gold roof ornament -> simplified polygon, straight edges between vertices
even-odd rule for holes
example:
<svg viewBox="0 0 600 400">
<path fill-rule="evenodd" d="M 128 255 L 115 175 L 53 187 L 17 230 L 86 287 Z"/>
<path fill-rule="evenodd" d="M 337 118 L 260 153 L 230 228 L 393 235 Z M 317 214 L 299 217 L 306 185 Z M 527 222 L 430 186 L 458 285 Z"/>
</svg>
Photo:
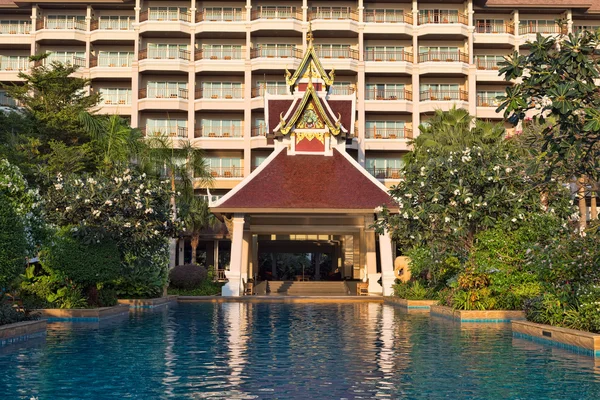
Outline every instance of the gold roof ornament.
<svg viewBox="0 0 600 400">
<path fill-rule="evenodd" d="M 333 85 L 335 73 L 333 69 L 327 74 L 322 65 L 317 55 L 313 44 L 314 38 L 311 22 L 309 26 L 307 34 L 306 50 L 302 60 L 298 68 L 293 75 L 294 76 L 288 77 L 291 75 L 287 69 L 285 74 L 287 86 L 293 86 L 301 77 L 306 79 L 307 68 L 312 69 L 313 76 L 323 80 L 326 86 L 330 86 Z"/>
</svg>

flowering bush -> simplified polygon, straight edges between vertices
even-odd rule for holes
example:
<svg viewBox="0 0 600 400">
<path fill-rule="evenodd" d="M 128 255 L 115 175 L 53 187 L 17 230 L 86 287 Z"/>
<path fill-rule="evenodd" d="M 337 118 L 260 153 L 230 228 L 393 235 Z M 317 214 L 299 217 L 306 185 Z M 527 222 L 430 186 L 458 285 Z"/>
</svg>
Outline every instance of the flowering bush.
<svg viewBox="0 0 600 400">
<path fill-rule="evenodd" d="M 121 286 L 121 295 L 149 296 L 159 294 L 167 281 L 168 253 L 168 240 L 178 227 L 172 216 L 172 210 L 169 203 L 171 194 L 166 183 L 153 180 L 143 174 L 139 174 L 127 169 L 107 176 L 90 176 L 83 178 L 57 176 L 48 190 L 46 208 L 49 222 L 61 227 L 69 227 L 71 233 L 85 243 L 97 242 L 107 239 L 114 240 L 120 253 L 120 258 L 123 265 L 122 274 L 118 281 Z"/>
</svg>

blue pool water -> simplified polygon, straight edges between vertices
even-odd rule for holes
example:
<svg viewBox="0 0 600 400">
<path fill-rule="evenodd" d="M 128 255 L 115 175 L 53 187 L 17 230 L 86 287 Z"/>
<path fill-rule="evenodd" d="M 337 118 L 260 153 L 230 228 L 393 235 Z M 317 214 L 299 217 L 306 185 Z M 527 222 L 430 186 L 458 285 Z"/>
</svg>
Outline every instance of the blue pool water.
<svg viewBox="0 0 600 400">
<path fill-rule="evenodd" d="M 222 303 L 218 304 L 180 304 L 171 308 L 140 313 L 108 324 L 80 323 L 76 324 L 52 323 L 46 340 L 0 349 L 0 400 L 36 398 L 40 400 L 78 399 L 364 399 L 373 398 L 436 399 L 600 399 L 600 362 L 586 356 L 512 337 L 509 327 L 504 324 L 459 324 L 445 319 L 405 313 L 390 306 L 378 304 L 260 304 Z"/>
</svg>

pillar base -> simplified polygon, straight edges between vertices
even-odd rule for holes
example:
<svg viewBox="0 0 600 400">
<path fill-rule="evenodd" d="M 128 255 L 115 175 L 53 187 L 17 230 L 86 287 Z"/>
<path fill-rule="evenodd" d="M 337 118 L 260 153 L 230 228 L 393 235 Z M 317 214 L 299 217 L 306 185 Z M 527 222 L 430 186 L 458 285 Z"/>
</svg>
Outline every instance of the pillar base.
<svg viewBox="0 0 600 400">
<path fill-rule="evenodd" d="M 382 295 L 383 290 L 382 286 L 378 283 L 378 282 L 381 277 L 381 273 L 371 273 L 369 274 L 368 275 L 368 290 L 370 294 Z"/>
<path fill-rule="evenodd" d="M 222 287 L 222 291 L 221 295 L 224 297 L 237 297 L 241 296 L 241 289 L 240 291 L 241 283 L 241 276 L 231 276 L 230 273 L 232 271 L 225 271 L 226 278 L 228 279 L 227 283 Z"/>
</svg>

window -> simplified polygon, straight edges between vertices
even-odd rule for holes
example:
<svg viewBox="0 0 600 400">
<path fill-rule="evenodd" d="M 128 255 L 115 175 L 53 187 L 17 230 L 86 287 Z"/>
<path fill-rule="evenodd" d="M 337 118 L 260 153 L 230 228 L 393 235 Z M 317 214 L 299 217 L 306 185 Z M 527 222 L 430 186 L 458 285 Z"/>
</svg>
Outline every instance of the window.
<svg viewBox="0 0 600 400">
<path fill-rule="evenodd" d="M 372 121 L 366 121 L 365 124 L 366 131 L 365 133 L 367 138 L 377 138 L 375 139 L 388 138 L 393 139 L 405 137 L 405 121 L 374 120 Z"/>
<path fill-rule="evenodd" d="M 214 44 L 212 45 L 202 45 L 203 57 L 205 59 L 222 59 L 226 60 L 235 59 L 242 59 L 242 45 L 228 45 Z"/>
<path fill-rule="evenodd" d="M 457 100 L 461 99 L 460 89 L 458 84 L 421 84 L 420 88 L 421 92 L 421 100 Z"/>
<path fill-rule="evenodd" d="M 293 57 L 295 54 L 296 45 L 288 44 L 258 44 L 257 46 L 259 57 Z"/>
<path fill-rule="evenodd" d="M 501 19 L 478 19 L 476 22 L 476 32 L 481 33 L 505 33 L 505 21 Z"/>
<path fill-rule="evenodd" d="M 223 7 L 225 8 L 215 7 L 209 7 L 204 9 L 204 20 L 209 21 L 240 21 L 244 20 L 244 16 L 242 8 L 231 8 Z"/>
<path fill-rule="evenodd" d="M 181 53 L 187 53 L 188 46 L 185 44 L 164 44 L 148 43 L 148 57 L 154 59 L 168 59 L 183 58 L 187 59 L 185 54 Z M 186 56 L 189 57 L 189 55 Z"/>
<path fill-rule="evenodd" d="M 404 46 L 367 46 L 365 52 L 365 61 L 406 61 L 404 55 Z"/>
<path fill-rule="evenodd" d="M 366 94 L 365 98 L 368 100 L 392 100 L 405 99 L 405 85 L 398 83 L 384 83 L 380 84 L 370 83 L 366 85 Z"/>
<path fill-rule="evenodd" d="M 318 46 L 317 47 L 317 52 L 319 57 L 326 58 L 349 58 L 351 51 L 350 44 L 323 44 Z"/>
<path fill-rule="evenodd" d="M 15 99 L 9 97 L 5 91 L 0 91 L 0 106 L 4 106 L 15 107 L 18 105 Z"/>
<path fill-rule="evenodd" d="M 157 82 L 151 81 L 147 83 L 147 98 L 188 98 L 187 82 Z"/>
<path fill-rule="evenodd" d="M 7 71 L 21 71 L 29 69 L 30 62 L 29 60 L 29 56 L 19 55 L 0 55 L 0 70 Z"/>
<path fill-rule="evenodd" d="M 366 166 L 368 171 L 374 176 L 379 179 L 389 178 L 394 179 L 400 179 L 400 171 L 404 165 L 404 161 L 400 158 L 386 157 L 370 157 L 366 159 Z"/>
<path fill-rule="evenodd" d="M 497 107 L 501 104 L 497 97 L 506 95 L 505 91 L 494 90 L 487 90 L 483 91 L 477 91 L 477 106 L 486 107 Z"/>
<path fill-rule="evenodd" d="M 130 88 L 100 88 L 99 91 L 102 99 L 102 103 L 106 105 L 131 105 L 131 92 L 132 92 Z"/>
<path fill-rule="evenodd" d="M 392 9 L 379 9 L 365 10 L 365 22 L 375 22 L 379 23 L 396 22 L 404 22 L 404 10 Z"/>
<path fill-rule="evenodd" d="M 11 20 L 0 20 L 0 34 L 29 34 L 31 30 L 31 21 Z"/>
<path fill-rule="evenodd" d="M 258 89 L 258 93 L 261 97 L 266 91 L 270 94 L 274 94 L 279 95 L 287 94 L 287 86 L 286 82 L 278 81 L 257 81 L 256 86 Z"/>
<path fill-rule="evenodd" d="M 334 81 L 333 85 L 331 86 L 330 93 L 334 95 L 348 95 L 354 93 L 354 87 L 352 83 L 348 81 Z"/>
<path fill-rule="evenodd" d="M 132 22 L 136 19 L 132 16 L 102 16 L 99 18 L 98 25 L 99 29 L 112 30 L 128 30 L 132 29 Z"/>
<path fill-rule="evenodd" d="M 121 51 L 99 51 L 98 56 L 98 66 L 105 67 L 130 67 L 134 56 L 133 52 Z"/>
<path fill-rule="evenodd" d="M 544 33 L 549 34 L 554 33 L 558 33 L 559 29 L 558 25 L 555 20 L 520 20 L 520 34 L 537 33 Z"/>
<path fill-rule="evenodd" d="M 459 20 L 459 15 L 458 10 L 436 9 L 429 10 L 419 10 L 419 24 L 434 23 L 453 23 L 464 22 Z"/>
<path fill-rule="evenodd" d="M 48 15 L 46 18 L 46 29 L 72 29 L 85 30 L 87 29 L 86 25 L 85 16 L 81 15 Z"/>
<path fill-rule="evenodd" d="M 266 132 L 266 126 L 264 118 L 256 118 L 253 123 L 252 136 L 265 136 Z"/>
<path fill-rule="evenodd" d="M 267 155 L 258 155 L 254 157 L 254 163 L 253 167 L 255 168 L 261 165 L 269 156 Z"/>
<path fill-rule="evenodd" d="M 259 6 L 258 10 L 259 12 L 260 18 L 293 18 L 296 13 L 296 7 L 290 7 L 268 6 Z"/>
<path fill-rule="evenodd" d="M 149 7 L 149 19 L 151 20 L 160 21 L 164 20 L 169 21 L 175 21 L 185 19 L 188 14 L 187 8 L 183 7 Z"/>
<path fill-rule="evenodd" d="M 218 157 L 210 156 L 206 157 L 207 165 L 213 177 L 242 177 L 242 171 L 241 166 L 242 162 L 241 158 L 225 157 Z"/>
<path fill-rule="evenodd" d="M 218 99 L 222 98 L 229 99 L 239 99 L 243 98 L 242 84 L 238 82 L 202 82 L 202 98 L 207 98 Z"/>
<path fill-rule="evenodd" d="M 475 64 L 477 65 L 477 69 L 486 70 L 498 70 L 500 62 L 504 61 L 504 56 L 500 55 L 475 55 Z"/>
<path fill-rule="evenodd" d="M 172 136 L 187 137 L 187 119 L 161 119 L 147 118 L 146 131 L 147 135 L 154 135 L 159 134 Z"/>
<path fill-rule="evenodd" d="M 201 119 L 202 137 L 240 137 L 243 135 L 242 128 L 242 120 L 223 120 Z"/>
<path fill-rule="evenodd" d="M 85 67 L 85 52 L 81 51 L 80 52 L 66 51 L 51 51 L 49 55 L 45 60 L 46 65 L 49 65 L 54 62 L 59 62 L 63 64 L 68 64 L 83 67 Z"/>
</svg>

